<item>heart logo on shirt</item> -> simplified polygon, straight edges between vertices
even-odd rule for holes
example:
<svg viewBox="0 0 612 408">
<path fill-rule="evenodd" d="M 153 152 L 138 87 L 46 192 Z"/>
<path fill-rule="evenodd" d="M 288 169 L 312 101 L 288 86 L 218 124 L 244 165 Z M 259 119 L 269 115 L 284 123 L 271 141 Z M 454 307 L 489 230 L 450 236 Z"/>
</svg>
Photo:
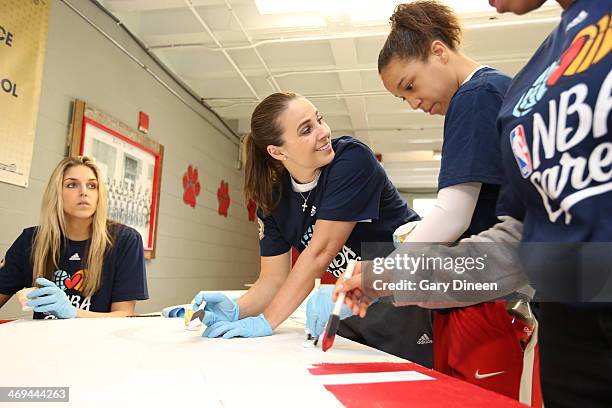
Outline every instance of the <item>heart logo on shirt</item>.
<svg viewBox="0 0 612 408">
<path fill-rule="evenodd" d="M 64 283 L 66 287 L 66 288 L 71 289 L 75 288 L 81 281 L 83 277 L 82 278 L 82 274 L 78 273 L 76 273 L 76 274 L 71 277 L 73 278 L 68 278 L 64 279 Z"/>
</svg>

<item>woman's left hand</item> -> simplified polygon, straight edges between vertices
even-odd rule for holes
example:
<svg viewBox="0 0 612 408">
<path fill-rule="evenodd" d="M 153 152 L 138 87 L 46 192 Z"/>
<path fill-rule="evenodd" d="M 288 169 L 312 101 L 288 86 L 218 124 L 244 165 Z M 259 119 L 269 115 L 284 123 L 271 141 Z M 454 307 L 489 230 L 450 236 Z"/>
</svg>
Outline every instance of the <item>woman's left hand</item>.
<svg viewBox="0 0 612 408">
<path fill-rule="evenodd" d="M 330 285 L 323 285 L 311 295 L 307 303 L 307 309 L 306 314 L 307 318 L 306 323 L 306 327 L 309 333 L 314 337 L 319 337 L 324 331 L 327 323 L 334 308 L 334 304 L 331 297 L 334 286 Z M 341 320 L 343 320 L 353 315 L 352 311 L 345 305 L 343 305 L 339 316 Z"/>
<path fill-rule="evenodd" d="M 258 316 L 244 318 L 233 322 L 225 321 L 221 321 L 213 324 L 205 329 L 202 336 L 211 338 L 220 337 L 227 339 L 235 337 L 259 337 L 268 336 L 273 334 L 273 329 L 262 313 Z"/>
<path fill-rule="evenodd" d="M 52 282 L 44 278 L 36 278 L 36 284 L 43 287 L 38 288 L 26 295 L 31 301 L 27 302 L 26 305 L 32 307 L 35 312 L 46 313 L 44 312 L 50 313 L 61 319 L 75 318 L 77 315 L 77 311 L 76 307 L 72 305 L 64 291 L 62 290 Z"/>
</svg>

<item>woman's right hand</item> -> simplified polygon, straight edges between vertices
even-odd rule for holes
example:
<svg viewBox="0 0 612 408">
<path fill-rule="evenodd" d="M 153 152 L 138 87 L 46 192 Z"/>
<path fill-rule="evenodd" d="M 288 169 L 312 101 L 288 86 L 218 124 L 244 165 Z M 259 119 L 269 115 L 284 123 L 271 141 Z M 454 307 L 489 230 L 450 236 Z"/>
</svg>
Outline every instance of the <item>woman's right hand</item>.
<svg viewBox="0 0 612 408">
<path fill-rule="evenodd" d="M 193 310 L 195 310 L 199 308 L 204 301 L 205 303 L 203 325 L 210 326 L 218 322 L 226 321 L 233 322 L 239 320 L 239 305 L 234 301 L 230 299 L 225 295 L 221 293 L 207 293 L 201 291 L 195 296 Z"/>
<path fill-rule="evenodd" d="M 34 299 L 27 302 L 26 305 L 32 307 L 35 312 L 45 313 L 50 313 L 60 319 L 77 318 L 77 309 L 70 301 L 65 292 L 54 283 L 44 278 L 38 277 L 34 283 L 42 287 L 33 290 L 25 296 L 29 299 Z"/>
<path fill-rule="evenodd" d="M 361 262 L 357 262 L 351 278 L 347 280 L 342 276 L 338 279 L 332 293 L 332 299 L 334 303 L 341 292 L 346 293 L 344 303 L 351 309 L 353 314 L 361 317 L 365 317 L 368 306 L 374 301 L 363 292 L 361 270 L 362 264 Z"/>
</svg>

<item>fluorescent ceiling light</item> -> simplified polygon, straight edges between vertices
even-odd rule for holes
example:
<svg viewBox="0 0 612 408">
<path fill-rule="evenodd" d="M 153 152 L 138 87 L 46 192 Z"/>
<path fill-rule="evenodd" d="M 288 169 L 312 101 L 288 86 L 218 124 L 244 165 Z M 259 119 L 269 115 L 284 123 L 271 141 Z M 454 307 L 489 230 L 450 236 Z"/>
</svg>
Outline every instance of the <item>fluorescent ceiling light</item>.
<svg viewBox="0 0 612 408">
<path fill-rule="evenodd" d="M 374 6 L 371 1 L 358 1 L 351 2 L 351 6 L 347 9 L 353 23 L 355 24 L 378 21 L 387 21 L 394 11 L 397 5 L 412 1 L 400 0 L 378 0 Z M 441 2 L 450 7 L 458 14 L 463 15 L 477 13 L 487 13 L 496 14 L 496 10 L 487 3 L 489 2 L 482 0 L 477 1 L 457 0 L 442 0 Z M 552 6 L 556 5 L 555 0 L 547 0 L 544 6 Z M 345 1 L 343 0 L 330 0 L 330 2 Z"/>
<path fill-rule="evenodd" d="M 256 7 L 261 15 L 270 14 L 285 14 L 294 13 L 315 12 L 321 10 L 323 6 L 323 1 L 319 0 L 302 1 L 290 0 L 255 0 Z"/>
<path fill-rule="evenodd" d="M 261 15 L 272 14 L 318 13 L 327 16 L 335 16 L 345 14 L 352 16 L 355 13 L 375 14 L 377 16 L 390 15 L 395 5 L 403 2 L 396 0 L 378 0 L 375 4 L 370 0 L 255 0 L 256 7 Z"/>
<path fill-rule="evenodd" d="M 261 15 L 276 14 L 318 13 L 327 16 L 336 16 L 342 14 L 349 15 L 353 23 L 358 23 L 370 21 L 387 21 L 398 4 L 407 2 L 407 0 L 379 0 L 375 1 L 369 0 L 255 0 L 256 6 Z M 496 10 L 483 0 L 474 1 L 458 0 L 442 0 L 443 3 L 454 9 L 457 14 L 465 14 L 489 12 L 494 14 Z M 547 6 L 556 4 L 554 0 L 547 0 Z"/>
</svg>

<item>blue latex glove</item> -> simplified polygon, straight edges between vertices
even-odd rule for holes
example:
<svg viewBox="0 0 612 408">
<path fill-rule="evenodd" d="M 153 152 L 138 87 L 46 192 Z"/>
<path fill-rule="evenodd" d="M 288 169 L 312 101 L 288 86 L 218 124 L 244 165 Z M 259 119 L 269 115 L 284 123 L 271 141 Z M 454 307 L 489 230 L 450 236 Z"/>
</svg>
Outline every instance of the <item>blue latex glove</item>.
<svg viewBox="0 0 612 408">
<path fill-rule="evenodd" d="M 76 307 L 72 305 L 64 291 L 62 290 L 52 282 L 44 278 L 36 278 L 36 284 L 44 287 L 38 288 L 26 295 L 26 297 L 33 300 L 27 302 L 26 305 L 32 307 L 35 312 L 48 312 L 54 315 L 58 318 L 65 319 L 77 317 L 77 311 Z"/>
<path fill-rule="evenodd" d="M 204 310 L 205 311 L 203 324 L 207 326 L 211 326 L 216 323 L 221 322 L 233 322 L 239 320 L 239 305 L 234 301 L 230 299 L 225 295 L 220 293 L 209 293 L 199 292 L 194 299 L 193 311 L 199 308 L 201 304 L 205 301 L 206 303 Z"/>
<path fill-rule="evenodd" d="M 324 332 L 325 328 L 334 307 L 332 300 L 333 285 L 324 285 L 319 288 L 309 299 L 307 303 L 307 313 L 306 328 L 313 337 L 318 337 Z M 343 303 L 339 317 L 341 320 L 345 319 L 353 315 L 351 310 Z"/>
<path fill-rule="evenodd" d="M 249 317 L 232 322 L 226 321 L 218 322 L 206 328 L 201 336 L 210 338 L 221 337 L 227 339 L 235 337 L 260 337 L 272 335 L 274 331 L 262 313 L 258 317 Z"/>
</svg>

